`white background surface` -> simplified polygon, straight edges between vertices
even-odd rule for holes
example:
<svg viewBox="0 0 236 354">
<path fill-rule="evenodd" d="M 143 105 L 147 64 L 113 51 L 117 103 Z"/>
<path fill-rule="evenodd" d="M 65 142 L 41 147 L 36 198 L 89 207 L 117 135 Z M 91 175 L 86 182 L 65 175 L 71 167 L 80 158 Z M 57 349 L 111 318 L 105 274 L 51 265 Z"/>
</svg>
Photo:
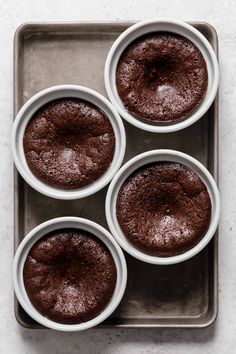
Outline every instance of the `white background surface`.
<svg viewBox="0 0 236 354">
<path fill-rule="evenodd" d="M 0 187 L 0 208 L 1 222 L 0 245 L 0 354 L 26 353 L 30 354 L 53 353 L 78 353 L 82 354 L 99 353 L 123 353 L 127 354 L 146 353 L 182 353 L 216 353 L 236 353 L 236 228 L 236 165 L 235 161 L 236 153 L 236 23 L 236 2 L 232 0 L 201 0 L 197 1 L 179 0 L 62 0 L 53 1 L 47 0 L 36 1 L 32 0 L 0 0 Z M 144 19 L 152 17 L 176 17 L 186 20 L 204 20 L 214 25 L 218 31 L 220 43 L 220 68 L 221 72 L 220 95 L 220 185 L 222 200 L 222 215 L 220 229 L 220 307 L 219 316 L 215 326 L 200 330 L 183 330 L 178 329 L 162 330 L 139 329 L 135 330 L 95 330 L 85 333 L 76 333 L 70 334 L 41 330 L 29 330 L 23 329 L 16 323 L 13 313 L 13 294 L 11 276 L 13 249 L 13 230 L 12 163 L 9 145 L 9 141 L 13 110 L 12 49 L 14 32 L 17 26 L 26 21 L 39 20 L 69 20 Z"/>
</svg>

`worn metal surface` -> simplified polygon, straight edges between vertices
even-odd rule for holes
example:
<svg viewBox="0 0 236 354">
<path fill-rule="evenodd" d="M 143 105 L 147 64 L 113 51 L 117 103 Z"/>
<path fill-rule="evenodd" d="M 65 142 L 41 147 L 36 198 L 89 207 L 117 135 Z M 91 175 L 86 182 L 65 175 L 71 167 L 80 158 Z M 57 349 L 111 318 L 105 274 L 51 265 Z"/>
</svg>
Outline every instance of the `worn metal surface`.
<svg viewBox="0 0 236 354">
<path fill-rule="evenodd" d="M 160 267 L 146 264 L 127 256 L 128 268 L 128 281 L 127 290 L 122 302 L 116 311 L 102 326 L 139 327 L 203 327 L 212 323 L 217 316 L 218 298 L 218 248 L 217 234 L 207 248 L 194 258 L 178 265 Z M 103 69 L 107 53 L 115 38 L 132 23 L 125 22 L 85 23 L 29 23 L 22 26 L 16 31 L 14 45 L 14 107 L 16 113 L 27 99 L 40 90 L 56 84 L 68 83 L 85 85 L 94 89 L 105 95 L 105 90 L 103 78 Z M 127 146 L 125 161 L 137 154 L 153 148 L 172 148 L 188 153 L 202 162 L 210 171 L 217 180 L 218 174 L 218 100 L 217 98 L 204 118 L 191 127 L 179 132 L 161 135 L 145 132 L 126 124 Z M 77 201 L 60 201 L 43 196 L 30 188 L 15 170 L 15 249 L 26 234 L 36 225 L 53 217 L 68 215 L 85 217 L 99 223 L 107 228 L 104 210 L 104 204 L 106 188 L 93 196 Z M 31 328 L 42 328 L 29 317 L 15 299 L 15 312 L 16 318 L 21 325 Z M 206 23 L 195 22 L 191 23 L 204 34 L 217 52 L 217 36 L 214 29 Z"/>
</svg>

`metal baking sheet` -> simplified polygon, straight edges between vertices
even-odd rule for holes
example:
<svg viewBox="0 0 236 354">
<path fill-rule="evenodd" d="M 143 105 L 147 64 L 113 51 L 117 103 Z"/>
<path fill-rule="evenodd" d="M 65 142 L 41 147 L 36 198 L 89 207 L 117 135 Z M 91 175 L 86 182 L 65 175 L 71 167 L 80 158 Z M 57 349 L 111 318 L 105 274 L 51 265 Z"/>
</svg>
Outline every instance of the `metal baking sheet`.
<svg viewBox="0 0 236 354">
<path fill-rule="evenodd" d="M 155 266 L 143 263 L 127 256 L 128 270 L 128 283 L 126 292 L 122 302 L 114 314 L 101 325 L 108 327 L 204 327 L 213 323 L 217 316 L 218 300 L 218 248 L 217 234 L 206 249 L 192 259 L 181 264 L 169 266 Z M 106 56 L 110 47 L 119 34 L 134 23 L 128 22 L 78 22 L 76 23 L 27 23 L 18 28 L 15 34 L 14 45 L 14 104 L 15 115 L 24 102 L 37 92 L 52 85 L 67 83 L 84 85 L 93 88 L 106 96 L 103 78 L 103 70 Z M 142 131 L 126 123 L 127 149 L 124 162 L 137 154 L 150 149 L 163 148 L 172 148 L 188 153 L 202 162 L 210 171 L 217 181 L 218 173 L 218 97 L 205 117 L 191 127 L 179 132 L 161 135 Z M 81 216 L 99 223 L 107 228 L 104 210 L 104 203 L 106 192 L 106 188 L 94 195 L 79 201 L 60 201 L 46 197 L 31 189 L 15 170 L 14 190 L 15 230 L 15 249 L 26 234 L 36 225 L 51 218 L 66 215 Z M 15 315 L 17 320 L 22 326 L 30 328 L 41 328 L 41 326 L 29 317 L 15 299 Z M 195 22 L 191 24 L 203 33 L 217 52 L 217 35 L 215 31 L 208 23 Z"/>
</svg>

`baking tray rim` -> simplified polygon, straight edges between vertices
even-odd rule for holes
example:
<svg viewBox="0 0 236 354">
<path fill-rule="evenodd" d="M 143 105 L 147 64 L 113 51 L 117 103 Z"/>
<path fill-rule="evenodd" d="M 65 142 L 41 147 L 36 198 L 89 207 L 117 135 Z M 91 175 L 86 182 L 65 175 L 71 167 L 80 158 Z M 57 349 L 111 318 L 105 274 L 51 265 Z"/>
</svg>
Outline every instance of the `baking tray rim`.
<svg viewBox="0 0 236 354">
<path fill-rule="evenodd" d="M 14 34 L 13 47 L 13 95 L 14 117 L 16 115 L 18 103 L 18 64 L 20 55 L 19 48 L 21 36 L 25 34 L 25 32 L 35 26 L 35 32 L 39 31 L 39 27 L 48 31 L 50 26 L 50 33 L 57 27 L 70 27 L 71 29 L 75 29 L 79 26 L 105 26 L 109 28 L 111 26 L 129 26 L 141 20 L 112 20 L 92 21 L 88 21 L 27 21 L 19 25 L 16 29 Z M 97 328 L 101 329 L 106 328 L 205 328 L 210 326 L 216 321 L 218 314 L 218 228 L 213 239 L 214 254 L 213 295 L 213 307 L 211 313 L 210 312 L 200 316 L 203 320 L 206 316 L 206 321 L 202 323 L 176 324 L 167 323 L 163 324 L 159 323 L 159 324 L 150 323 L 142 324 L 138 323 L 134 324 L 117 324 L 113 325 L 103 324 Z M 215 110 L 213 114 L 215 118 L 213 135 L 215 143 L 214 149 L 214 171 L 213 175 L 218 185 L 219 183 L 219 171 L 218 167 L 219 157 L 219 141 L 218 137 L 219 131 L 218 127 L 219 115 L 219 100 L 218 93 L 210 109 Z M 13 209 L 14 217 L 14 254 L 18 243 L 17 241 L 18 227 L 17 217 L 18 203 L 18 172 L 14 166 L 14 205 Z M 202 26 L 209 32 L 212 38 L 211 43 L 218 59 L 218 37 L 216 29 L 209 23 L 205 21 L 185 21 L 194 26 Z M 14 312 L 16 320 L 22 327 L 32 329 L 44 329 L 46 328 L 27 324 L 20 318 L 18 310 L 18 303 L 14 294 Z M 178 317 L 178 320 L 183 320 L 188 317 Z M 159 317 L 160 320 L 166 320 L 167 318 Z M 192 317 L 191 320 L 193 321 L 198 317 Z M 93 34 L 100 34 L 97 31 Z M 115 32 L 111 30 L 110 34 Z M 81 31 L 82 33 L 86 33 L 86 31 Z M 68 29 L 67 33 L 71 33 Z M 171 316 L 167 319 L 170 320 Z M 91 34 L 91 31 L 87 32 Z"/>
</svg>

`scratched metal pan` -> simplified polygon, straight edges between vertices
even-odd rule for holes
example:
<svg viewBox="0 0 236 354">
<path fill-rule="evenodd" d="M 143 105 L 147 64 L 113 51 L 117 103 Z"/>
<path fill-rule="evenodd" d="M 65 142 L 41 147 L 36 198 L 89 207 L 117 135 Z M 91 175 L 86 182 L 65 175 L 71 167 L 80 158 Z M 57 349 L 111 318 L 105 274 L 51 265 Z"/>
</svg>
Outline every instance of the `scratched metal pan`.
<svg viewBox="0 0 236 354">
<path fill-rule="evenodd" d="M 218 238 L 216 234 L 206 249 L 192 259 L 181 264 L 163 267 L 145 264 L 127 256 L 128 270 L 128 281 L 127 290 L 122 302 L 115 312 L 101 327 L 204 327 L 213 323 L 217 316 L 218 300 Z M 106 95 L 103 78 L 103 70 L 106 56 L 110 47 L 119 34 L 132 24 L 131 22 L 96 22 L 90 23 L 79 22 L 75 23 L 27 23 L 18 28 L 15 34 L 14 45 L 14 108 L 16 114 L 25 101 L 37 92 L 52 85 L 68 83 L 85 85 Z M 125 161 L 137 154 L 150 149 L 163 148 L 177 149 L 193 156 L 203 163 L 210 171 L 217 180 L 218 176 L 218 98 L 216 98 L 212 106 L 205 116 L 192 126 L 179 132 L 167 134 L 155 134 L 143 131 L 125 123 L 127 135 L 127 149 Z M 60 201 L 46 197 L 31 189 L 15 170 L 14 188 L 15 234 L 15 249 L 27 233 L 35 226 L 44 221 L 58 216 L 69 215 L 85 217 L 99 223 L 107 228 L 104 210 L 104 204 L 106 188 L 94 195 L 79 201 Z M 40 328 L 41 326 L 28 316 L 15 299 L 15 315 L 17 320 L 22 326 L 30 328 Z M 191 24 L 203 33 L 217 52 L 217 35 L 214 29 L 208 23 L 195 22 Z"/>
</svg>

